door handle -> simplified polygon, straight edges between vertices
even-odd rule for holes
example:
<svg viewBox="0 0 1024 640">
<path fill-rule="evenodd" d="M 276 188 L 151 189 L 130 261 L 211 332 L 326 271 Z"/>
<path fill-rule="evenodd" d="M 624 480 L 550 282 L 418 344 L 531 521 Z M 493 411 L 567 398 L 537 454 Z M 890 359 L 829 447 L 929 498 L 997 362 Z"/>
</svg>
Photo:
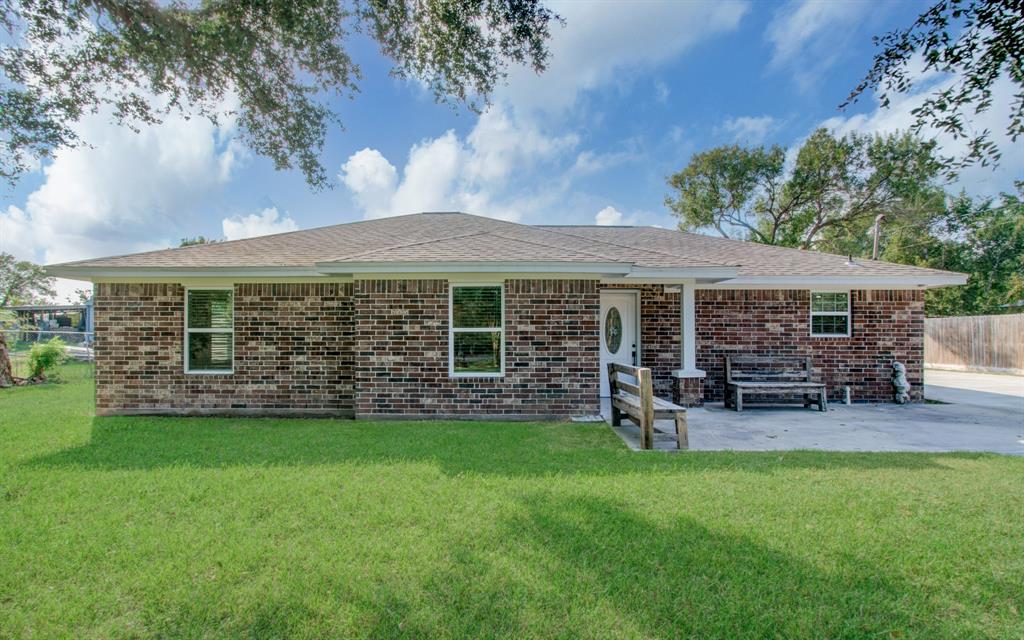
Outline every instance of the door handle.
<svg viewBox="0 0 1024 640">
<path fill-rule="evenodd" d="M 632 364 L 633 366 L 637 366 L 637 355 L 636 346 L 634 343 L 632 346 L 631 359 L 632 357 Z"/>
</svg>

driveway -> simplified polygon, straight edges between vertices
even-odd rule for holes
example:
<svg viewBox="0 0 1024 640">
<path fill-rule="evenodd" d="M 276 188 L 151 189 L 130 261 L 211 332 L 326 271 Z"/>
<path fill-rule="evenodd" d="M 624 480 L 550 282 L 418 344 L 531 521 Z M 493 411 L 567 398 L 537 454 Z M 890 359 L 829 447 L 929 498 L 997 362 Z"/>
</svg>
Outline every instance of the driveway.
<svg viewBox="0 0 1024 640">
<path fill-rule="evenodd" d="M 938 370 L 927 369 L 925 375 L 925 399 L 947 403 L 968 405 L 982 408 L 1008 412 L 1018 419 L 1024 416 L 1024 376 L 1001 375 Z"/>
<path fill-rule="evenodd" d="M 726 409 L 719 403 L 688 411 L 690 449 L 695 450 L 743 450 L 750 451 L 808 449 L 843 451 L 888 451 L 925 452 L 969 451 L 1024 455 L 1024 377 L 927 370 L 925 378 L 927 403 L 907 405 L 883 404 L 856 404 L 848 406 L 833 402 L 825 413 L 798 407 L 751 407 L 739 413 Z M 670 421 L 658 421 L 655 443 L 657 449 L 675 449 L 675 438 Z M 632 423 L 624 421 L 625 426 L 615 430 L 630 447 L 637 448 L 639 433 Z M 604 416 L 610 414 L 605 404 Z"/>
</svg>

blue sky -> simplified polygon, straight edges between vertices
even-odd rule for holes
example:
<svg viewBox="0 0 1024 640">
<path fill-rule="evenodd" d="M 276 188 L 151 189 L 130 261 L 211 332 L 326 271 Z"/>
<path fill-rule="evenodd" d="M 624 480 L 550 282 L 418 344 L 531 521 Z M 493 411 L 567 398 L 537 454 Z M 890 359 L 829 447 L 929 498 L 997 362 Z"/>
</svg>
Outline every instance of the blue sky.
<svg viewBox="0 0 1024 640">
<path fill-rule="evenodd" d="M 138 135 L 113 126 L 102 114 L 82 122 L 81 133 L 94 147 L 65 151 L 0 196 L 0 250 L 45 263 L 176 245 L 182 236 L 239 237 L 425 210 L 455 209 L 530 223 L 602 223 L 675 225 L 663 204 L 666 176 L 684 166 L 692 153 L 724 143 L 796 145 L 816 127 L 824 125 L 841 132 L 894 130 L 907 126 L 913 95 L 883 112 L 870 97 L 844 113 L 836 109 L 872 63 L 872 36 L 910 23 L 928 4 L 919 2 L 580 2 L 551 3 L 566 19 L 565 28 L 555 27 L 550 70 L 539 78 L 527 69 L 511 69 L 508 83 L 493 96 L 493 107 L 482 115 L 436 103 L 418 84 L 389 78 L 390 65 L 367 40 L 352 40 L 352 51 L 365 72 L 360 95 L 335 105 L 347 129 L 331 132 L 322 157 L 336 188 L 312 193 L 298 172 L 276 172 L 267 160 L 250 155 L 234 139 L 230 125 L 217 129 L 204 120 L 173 118 Z M 964 174 L 959 185 L 978 195 L 1008 190 L 1024 168 L 1024 152 L 1006 144 L 1004 165 L 996 172 L 981 168 Z M 997 108 L 978 124 L 1000 131 L 999 99 L 1008 86 L 996 91 Z"/>
</svg>

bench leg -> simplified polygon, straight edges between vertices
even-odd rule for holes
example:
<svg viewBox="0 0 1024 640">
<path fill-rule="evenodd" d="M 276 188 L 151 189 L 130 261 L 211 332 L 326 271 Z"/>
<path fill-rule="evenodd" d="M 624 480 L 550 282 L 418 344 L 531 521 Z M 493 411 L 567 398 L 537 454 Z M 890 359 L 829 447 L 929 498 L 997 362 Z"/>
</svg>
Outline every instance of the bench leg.
<svg viewBox="0 0 1024 640">
<path fill-rule="evenodd" d="M 819 392 L 819 402 L 818 400 L 819 411 L 823 412 L 827 412 L 827 401 L 826 392 L 824 389 Z"/>
<path fill-rule="evenodd" d="M 727 410 L 732 407 L 731 399 L 731 395 L 732 391 L 729 387 L 726 387 L 724 397 L 724 405 Z"/>
<path fill-rule="evenodd" d="M 743 393 L 742 389 L 737 388 L 735 391 L 734 403 L 736 412 L 741 412 L 743 408 Z"/>
<path fill-rule="evenodd" d="M 616 408 L 613 403 L 611 407 L 611 424 L 616 427 L 621 426 L 622 416 L 620 410 Z"/>
<path fill-rule="evenodd" d="M 688 449 L 688 430 L 687 417 L 685 413 L 677 413 L 675 417 L 675 425 L 677 434 L 678 448 L 682 450 Z"/>
<path fill-rule="evenodd" d="M 641 417 L 640 421 L 641 431 L 641 449 L 654 449 L 654 444 L 653 443 L 654 439 L 653 418 L 646 419 Z"/>
</svg>

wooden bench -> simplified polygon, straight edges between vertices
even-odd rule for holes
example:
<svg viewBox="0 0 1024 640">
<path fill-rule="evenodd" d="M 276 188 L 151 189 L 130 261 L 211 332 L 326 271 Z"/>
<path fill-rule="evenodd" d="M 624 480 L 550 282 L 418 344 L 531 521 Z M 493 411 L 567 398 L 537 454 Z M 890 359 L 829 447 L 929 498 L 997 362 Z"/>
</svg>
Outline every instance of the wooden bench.
<svg viewBox="0 0 1024 640">
<path fill-rule="evenodd" d="M 724 400 L 726 408 L 734 407 L 736 411 L 742 411 L 745 396 L 754 395 L 786 395 L 801 394 L 805 409 L 815 403 L 820 411 L 827 411 L 826 387 L 824 383 L 812 381 L 812 367 L 811 358 L 738 356 L 725 356 L 725 395 Z"/>
<path fill-rule="evenodd" d="M 640 448 L 645 449 L 653 449 L 654 429 L 655 419 L 670 419 L 674 421 L 677 439 L 677 448 L 688 449 L 687 421 L 685 408 L 653 396 L 652 370 L 620 364 L 608 363 L 608 374 L 611 396 L 612 426 L 620 426 L 623 414 L 637 424 L 640 430 Z M 619 377 L 624 374 L 636 378 L 637 384 L 626 382 Z"/>
</svg>

